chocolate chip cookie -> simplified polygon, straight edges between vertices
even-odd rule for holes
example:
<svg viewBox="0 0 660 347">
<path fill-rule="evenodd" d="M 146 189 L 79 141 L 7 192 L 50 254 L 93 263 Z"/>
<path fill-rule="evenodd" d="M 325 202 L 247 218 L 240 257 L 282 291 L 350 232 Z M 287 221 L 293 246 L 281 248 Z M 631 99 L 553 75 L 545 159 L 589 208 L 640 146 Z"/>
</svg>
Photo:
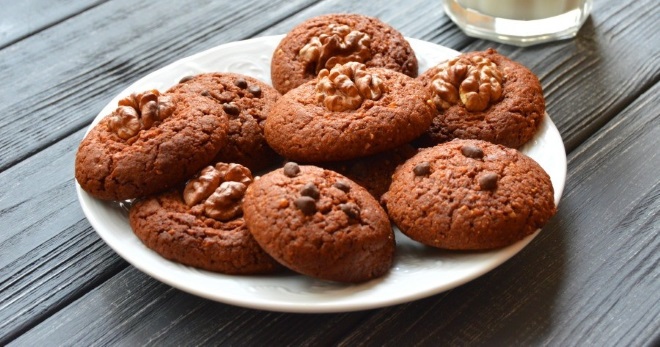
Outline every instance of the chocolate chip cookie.
<svg viewBox="0 0 660 347">
<path fill-rule="evenodd" d="M 367 281 L 385 275 L 392 265 L 395 245 L 393 232 L 386 213 L 374 198 L 363 188 L 338 173 L 313 166 L 301 166 L 289 161 L 283 168 L 268 173 L 256 180 L 247 190 L 243 207 L 247 224 L 254 237 L 264 250 L 286 267 L 303 274 L 322 279 L 350 283 Z"/>
<path fill-rule="evenodd" d="M 279 97 L 279 93 L 270 86 L 252 77 L 233 73 L 206 73 L 198 75 L 184 77 L 181 82 L 170 89 L 168 93 L 190 94 L 200 96 L 221 106 L 229 118 L 229 125 L 228 130 L 229 142 L 224 150 L 219 152 L 214 161 L 239 163 L 248 167 L 252 170 L 259 170 L 275 163 L 281 159 L 268 145 L 264 139 L 263 130 L 264 123 L 273 105 Z"/>
<path fill-rule="evenodd" d="M 292 29 L 276 48 L 271 61 L 271 77 L 274 87 L 283 94 L 300 85 L 316 77 L 321 69 L 331 69 L 336 64 L 342 64 L 352 61 L 363 63 L 368 67 L 381 67 L 391 69 L 413 77 L 417 76 L 418 64 L 415 54 L 410 45 L 397 30 L 376 18 L 355 14 L 329 14 L 309 19 Z"/>
<path fill-rule="evenodd" d="M 484 140 L 514 148 L 520 147 L 532 138 L 538 130 L 545 113 L 545 103 L 541 85 L 537 77 L 526 67 L 499 54 L 493 48 L 486 51 L 467 53 L 431 68 L 418 77 L 433 93 L 434 103 L 438 112 L 428 132 L 417 142 L 422 146 L 430 146 L 456 138 Z"/>
<path fill-rule="evenodd" d="M 271 273 L 282 267 L 261 249 L 248 230 L 242 215 L 242 206 L 243 196 L 247 187 L 253 180 L 250 170 L 243 166 L 236 164 L 217 163 L 204 169 L 183 186 L 173 190 L 138 201 L 131 208 L 129 214 L 130 223 L 137 237 L 148 247 L 167 259 L 202 269 L 229 274 L 254 274 Z"/>
<path fill-rule="evenodd" d="M 421 151 L 398 168 L 394 174 L 390 188 L 383 198 L 390 217 L 401 231 L 413 239 L 433 247 L 458 250 L 474 250 L 498 248 L 511 244 L 533 233 L 544 225 L 556 211 L 552 186 L 549 176 L 535 161 L 514 149 L 484 141 L 456 139 Z"/>
<path fill-rule="evenodd" d="M 265 135 L 270 146 L 277 152 L 289 159 L 301 162 L 322 162 L 346 160 L 374 154 L 400 146 L 414 139 L 426 131 L 431 123 L 434 112 L 431 99 L 431 93 L 416 80 L 403 74 L 383 68 L 368 68 L 363 64 L 350 62 L 343 65 L 337 65 L 330 70 L 322 70 L 317 78 L 304 84 L 284 95 L 278 100 L 266 122 Z"/>
<path fill-rule="evenodd" d="M 75 177 L 82 188 L 91 195 L 99 199 L 108 200 L 123 200 L 141 197 L 169 189 L 182 182 L 209 163 L 227 143 L 228 119 L 221 107 L 200 97 L 183 98 L 179 95 L 166 93 L 161 95 L 157 90 L 133 94 L 119 101 L 119 107 L 90 130 L 79 146 L 75 162 Z"/>
</svg>

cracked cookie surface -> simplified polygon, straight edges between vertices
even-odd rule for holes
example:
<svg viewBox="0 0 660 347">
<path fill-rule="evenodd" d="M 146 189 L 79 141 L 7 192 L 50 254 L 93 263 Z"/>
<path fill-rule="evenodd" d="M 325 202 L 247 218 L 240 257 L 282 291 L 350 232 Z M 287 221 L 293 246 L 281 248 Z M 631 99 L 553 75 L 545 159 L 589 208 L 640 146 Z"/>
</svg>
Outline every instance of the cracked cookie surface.
<svg viewBox="0 0 660 347">
<path fill-rule="evenodd" d="M 549 176 L 535 161 L 514 149 L 477 140 L 454 140 L 421 151 L 396 169 L 390 188 L 383 198 L 390 217 L 403 233 L 415 240 L 434 247 L 458 250 L 473 250 L 499 248 L 513 243 L 533 233 L 544 225 L 556 211 L 552 186 Z"/>
<path fill-rule="evenodd" d="M 75 177 L 82 188 L 92 196 L 105 200 L 123 200 L 141 197 L 169 189 L 183 181 L 207 164 L 227 143 L 228 121 L 224 111 L 219 106 L 197 97 L 183 97 L 171 94 L 174 109 L 172 115 L 162 121 L 157 122 L 149 129 L 140 130 L 135 136 L 125 139 L 111 130 L 109 125 L 114 113 L 105 117 L 88 133 L 79 146 L 75 162 Z"/>
<path fill-rule="evenodd" d="M 330 14 L 312 18 L 303 22 L 291 30 L 278 46 L 273 55 L 271 63 L 271 77 L 274 87 L 283 94 L 308 81 L 315 78 L 319 68 L 315 65 L 311 65 L 301 54 L 302 49 L 316 38 L 332 34 L 332 27 L 341 26 L 347 27 L 349 31 L 368 35 L 369 46 L 367 54 L 358 61 L 370 67 L 382 67 L 397 71 L 412 77 L 417 77 L 418 63 L 414 52 L 409 44 L 397 30 L 376 18 L 353 14 Z M 346 55 L 339 52 L 328 52 L 329 55 Z M 338 36 L 339 41 L 343 41 L 344 37 Z"/>
<path fill-rule="evenodd" d="M 162 194 L 136 203 L 130 210 L 130 223 L 136 235 L 142 242 L 165 258 L 187 265 L 211 271 L 229 274 L 247 274 L 270 273 L 280 268 L 279 264 L 262 251 L 247 229 L 243 217 L 224 222 L 214 220 L 190 209 L 180 198 L 182 192 L 176 191 Z"/>
<path fill-rule="evenodd" d="M 341 111 L 332 111 L 317 99 L 317 80 L 310 81 L 284 95 L 278 100 L 265 124 L 265 135 L 270 146 L 283 156 L 301 162 L 322 162 L 346 160 L 367 156 L 395 148 L 412 140 L 426 131 L 431 123 L 433 115 L 430 92 L 414 79 L 394 71 L 381 68 L 371 68 L 366 71 L 382 80 L 385 91 L 377 100 L 364 100 L 355 110 Z"/>
<path fill-rule="evenodd" d="M 273 164 L 281 159 L 268 145 L 264 137 L 264 124 L 273 105 L 280 95 L 277 91 L 270 86 L 252 77 L 234 73 L 222 72 L 224 73 L 207 73 L 186 77 L 178 84 L 169 89 L 168 93 L 190 94 L 202 97 L 222 107 L 229 119 L 228 126 L 228 143 L 224 150 L 219 152 L 214 161 L 238 163 L 246 166 L 255 171 Z"/>
<path fill-rule="evenodd" d="M 386 274 L 392 265 L 395 245 L 393 232 L 385 211 L 366 190 L 338 173 L 313 166 L 299 166 L 293 163 L 287 163 L 284 168 L 275 170 L 254 181 L 247 190 L 243 206 L 245 219 L 252 234 L 265 251 L 282 264 L 293 270 L 306 275 L 322 279 L 344 282 L 363 282 Z"/>
<path fill-rule="evenodd" d="M 417 141 L 417 145 L 425 147 L 448 141 L 455 138 L 483 140 L 513 148 L 518 148 L 527 142 L 536 134 L 544 117 L 545 111 L 545 103 L 541 85 L 537 77 L 526 67 L 497 53 L 493 48 L 482 52 L 472 52 L 461 55 L 464 59 L 485 58 L 494 63 L 503 76 L 501 99 L 495 101 L 487 108 L 481 111 L 469 111 L 462 102 L 458 102 L 443 110 L 439 108 L 428 131 Z M 433 90 L 433 80 L 440 70 L 439 64 L 422 73 L 418 78 L 429 90 Z"/>
</svg>

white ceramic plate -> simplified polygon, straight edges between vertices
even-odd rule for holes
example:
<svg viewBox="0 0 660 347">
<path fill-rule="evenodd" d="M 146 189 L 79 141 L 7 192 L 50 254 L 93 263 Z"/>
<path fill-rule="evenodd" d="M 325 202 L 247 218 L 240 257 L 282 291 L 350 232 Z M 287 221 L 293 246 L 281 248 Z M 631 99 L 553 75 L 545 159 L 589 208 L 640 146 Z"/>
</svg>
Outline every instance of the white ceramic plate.
<svg viewBox="0 0 660 347">
<path fill-rule="evenodd" d="M 328 282 L 290 273 L 270 276 L 231 276 L 203 271 L 166 260 L 143 245 L 131 230 L 125 210 L 118 204 L 94 199 L 77 186 L 77 193 L 85 215 L 102 239 L 122 257 L 141 271 L 167 284 L 193 294 L 213 300 L 246 307 L 277 311 L 318 313 L 363 310 L 412 301 L 451 289 L 478 277 L 498 266 L 517 253 L 531 241 L 538 233 L 506 248 L 483 252 L 455 252 L 432 249 L 421 245 L 396 232 L 397 250 L 394 266 L 387 276 L 357 285 L 347 285 Z M 96 117 L 94 124 L 116 107 L 118 100 L 132 92 L 155 88 L 164 91 L 185 76 L 210 71 L 229 71 L 250 75 L 270 84 L 270 56 L 283 36 L 271 36 L 226 44 L 177 61 L 140 79 L 112 100 Z M 556 127 L 547 115 L 536 137 L 521 150 L 537 161 L 550 174 L 555 192 L 555 204 L 559 202 L 566 178 L 566 158 L 563 143 Z M 418 57 L 421 72 L 442 60 L 455 56 L 458 52 L 435 44 L 414 39 L 409 40 Z"/>
</svg>

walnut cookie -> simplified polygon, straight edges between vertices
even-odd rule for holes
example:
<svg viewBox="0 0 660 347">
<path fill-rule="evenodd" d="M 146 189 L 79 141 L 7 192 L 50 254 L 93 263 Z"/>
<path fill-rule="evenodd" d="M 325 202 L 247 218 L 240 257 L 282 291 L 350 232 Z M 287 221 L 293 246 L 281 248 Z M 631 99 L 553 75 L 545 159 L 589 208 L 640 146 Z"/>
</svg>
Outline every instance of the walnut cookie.
<svg viewBox="0 0 660 347">
<path fill-rule="evenodd" d="M 94 126 L 80 144 L 76 155 L 75 166 L 75 177 L 81 187 L 93 197 L 104 200 L 123 200 L 141 197 L 171 188 L 185 180 L 210 162 L 227 143 L 227 133 L 228 121 L 224 111 L 217 105 L 198 97 L 183 97 L 173 94 L 161 94 L 156 90 L 135 93 L 119 101 L 118 108 Z"/>
<path fill-rule="evenodd" d="M 398 31 L 376 18 L 355 14 L 329 14 L 308 19 L 291 30 L 276 48 L 271 61 L 271 77 L 274 87 L 283 94 L 308 81 L 315 78 L 322 69 L 331 69 L 336 64 L 342 64 L 352 61 L 363 63 L 368 67 L 381 67 L 391 69 L 413 77 L 417 77 L 418 63 L 415 55 L 410 45 Z"/>
<path fill-rule="evenodd" d="M 205 168 L 183 186 L 173 190 L 138 201 L 131 208 L 129 214 L 130 224 L 136 235 L 145 245 L 167 259 L 206 270 L 230 274 L 249 274 L 272 273 L 282 267 L 262 250 L 249 232 L 244 220 L 242 207 L 244 194 L 247 188 L 253 181 L 253 177 L 249 169 L 239 164 L 218 163 Z"/>
<path fill-rule="evenodd" d="M 323 162 L 345 160 L 371 155 L 395 148 L 412 140 L 428 129 L 433 117 L 433 109 L 430 92 L 414 79 L 398 72 L 383 68 L 368 68 L 362 63 L 350 62 L 343 65 L 336 65 L 330 70 L 322 69 L 317 79 L 308 82 L 291 91 L 280 98 L 266 121 L 265 136 L 270 146 L 277 152 L 289 159 L 301 162 Z"/>
<path fill-rule="evenodd" d="M 424 72 L 418 79 L 432 92 L 438 114 L 434 117 L 433 122 L 427 133 L 417 141 L 417 145 L 428 146 L 448 141 L 455 138 L 484 140 L 514 148 L 518 148 L 534 137 L 545 115 L 545 103 L 541 85 L 538 79 L 529 69 L 499 54 L 493 48 L 485 51 L 467 53 L 437 65 Z"/>
</svg>

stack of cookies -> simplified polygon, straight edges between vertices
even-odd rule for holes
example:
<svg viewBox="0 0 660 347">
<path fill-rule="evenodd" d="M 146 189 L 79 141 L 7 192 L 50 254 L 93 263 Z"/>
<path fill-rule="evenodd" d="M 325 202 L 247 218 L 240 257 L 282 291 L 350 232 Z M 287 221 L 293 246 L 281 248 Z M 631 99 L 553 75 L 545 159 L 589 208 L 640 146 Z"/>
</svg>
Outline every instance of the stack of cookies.
<svg viewBox="0 0 660 347">
<path fill-rule="evenodd" d="M 231 73 L 208 73 L 184 77 L 167 91 L 152 90 L 135 93 L 121 100 L 116 110 L 101 120 L 81 142 L 76 158 L 76 179 L 84 190 L 97 199 L 132 202 L 128 218 L 135 233 L 145 245 L 169 260 L 211 271 L 242 275 L 272 273 L 286 268 L 319 279 L 351 283 L 363 282 L 386 275 L 394 262 L 395 244 L 392 222 L 408 237 L 431 247 L 456 250 L 482 250 L 507 246 L 524 238 L 543 226 L 555 212 L 551 179 L 536 162 L 516 150 L 534 136 L 544 116 L 545 106 L 539 80 L 527 69 L 492 50 L 468 53 L 437 65 L 417 77 L 418 63 L 413 49 L 398 31 L 377 19 L 353 14 L 335 14 L 313 18 L 294 28 L 278 45 L 271 60 L 272 87 L 252 77 Z"/>
</svg>

